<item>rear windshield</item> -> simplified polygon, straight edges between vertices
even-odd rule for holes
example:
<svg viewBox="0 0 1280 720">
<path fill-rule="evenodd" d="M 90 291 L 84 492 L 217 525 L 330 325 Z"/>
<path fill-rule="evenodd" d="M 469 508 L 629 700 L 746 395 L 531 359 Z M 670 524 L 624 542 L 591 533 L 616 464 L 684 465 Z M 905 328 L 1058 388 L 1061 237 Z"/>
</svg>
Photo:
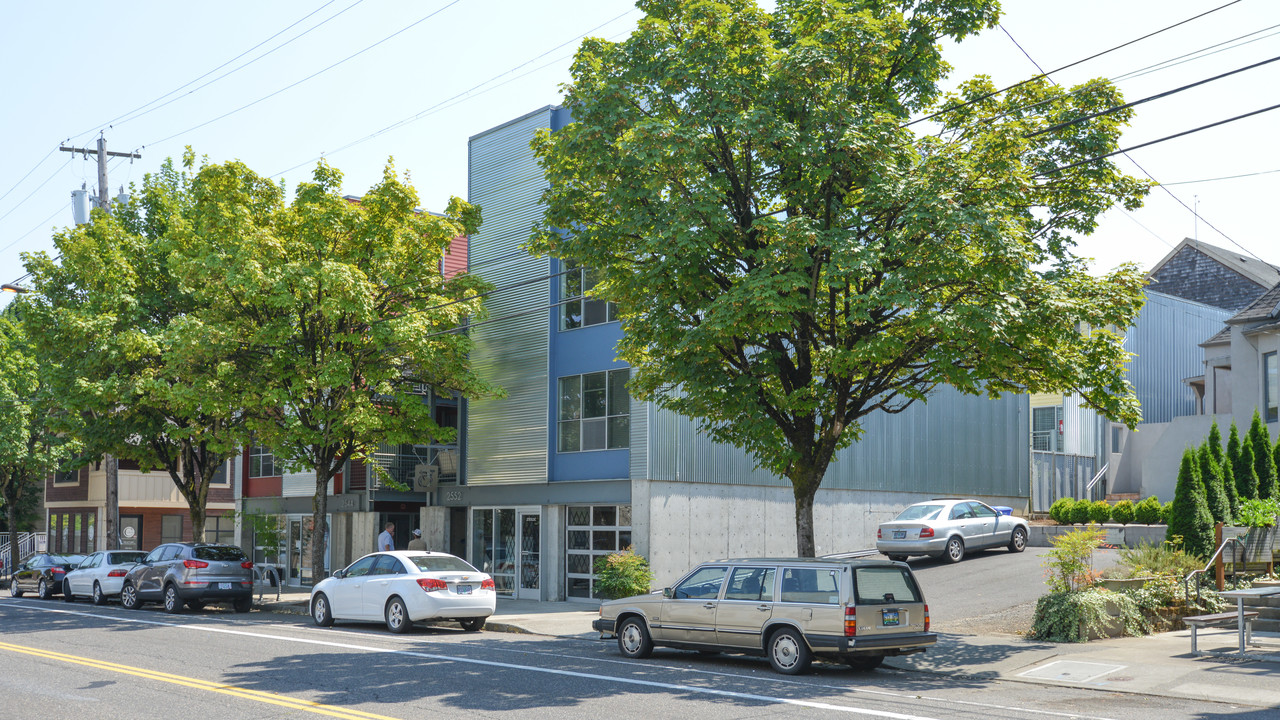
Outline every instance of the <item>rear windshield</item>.
<svg viewBox="0 0 1280 720">
<path fill-rule="evenodd" d="M 855 577 L 854 588 L 857 605 L 877 605 L 922 602 L 921 595 L 913 577 L 908 570 L 897 567 L 866 567 L 855 569 Z"/>
<path fill-rule="evenodd" d="M 137 551 L 125 551 L 109 553 L 107 562 L 110 564 L 115 564 L 136 563 L 141 561 L 146 555 L 146 553 Z"/>
<path fill-rule="evenodd" d="M 900 521 L 921 520 L 934 519 L 945 506 L 942 505 L 925 504 L 927 505 L 916 505 L 910 506 L 903 510 L 895 519 Z"/>
<path fill-rule="evenodd" d="M 239 547 L 233 546 L 199 546 L 193 549 L 193 556 L 197 559 L 209 561 L 242 561 L 248 558 L 245 554 Z"/>
<path fill-rule="evenodd" d="M 51 564 L 66 564 L 77 565 L 85 560 L 85 555 L 50 555 L 49 558 Z"/>
<path fill-rule="evenodd" d="M 443 571 L 480 572 L 474 567 L 459 558 L 448 555 L 438 555 L 434 556 L 419 556 L 408 558 L 418 569 L 426 572 Z"/>
</svg>

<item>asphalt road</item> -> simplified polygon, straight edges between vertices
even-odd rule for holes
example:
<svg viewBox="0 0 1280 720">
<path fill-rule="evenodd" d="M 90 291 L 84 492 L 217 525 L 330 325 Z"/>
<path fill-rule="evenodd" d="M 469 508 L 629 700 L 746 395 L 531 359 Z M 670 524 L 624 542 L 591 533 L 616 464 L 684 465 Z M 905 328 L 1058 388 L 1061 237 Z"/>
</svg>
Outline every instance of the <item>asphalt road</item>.
<svg viewBox="0 0 1280 720">
<path fill-rule="evenodd" d="M 1228 706 L 1082 689 L 948 677 L 889 669 L 857 674 L 842 666 L 818 664 L 812 674 L 793 678 L 775 675 L 761 659 L 660 650 L 644 662 L 621 659 L 612 643 L 494 633 L 469 634 L 446 628 L 417 628 L 406 636 L 393 636 L 377 625 L 343 625 L 330 629 L 315 628 L 304 617 L 255 613 L 245 616 L 217 610 L 169 616 L 154 608 L 137 611 L 25 599 L 0 599 L 0 715 L 7 717 L 130 719 L 149 718 L 296 718 L 322 716 L 359 719 L 444 717 L 601 718 L 722 718 L 815 716 L 966 720 L 1016 718 L 1161 718 L 1249 717 Z"/>
</svg>

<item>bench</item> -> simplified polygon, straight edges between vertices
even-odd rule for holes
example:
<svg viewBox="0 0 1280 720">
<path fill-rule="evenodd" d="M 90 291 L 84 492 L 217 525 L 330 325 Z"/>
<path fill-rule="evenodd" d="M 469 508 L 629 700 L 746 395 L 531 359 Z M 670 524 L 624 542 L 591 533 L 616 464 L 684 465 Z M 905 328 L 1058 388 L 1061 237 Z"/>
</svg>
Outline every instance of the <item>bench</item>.
<svg viewBox="0 0 1280 720">
<path fill-rule="evenodd" d="M 1191 629 L 1191 649 L 1193 654 L 1198 654 L 1197 637 L 1197 629 L 1205 627 L 1213 627 L 1237 625 L 1241 616 L 1237 611 L 1186 617 L 1182 618 L 1183 623 Z M 1253 621 L 1259 614 L 1255 611 L 1248 611 L 1243 613 L 1243 619 L 1245 624 L 1244 633 L 1245 643 L 1250 642 Z"/>
</svg>

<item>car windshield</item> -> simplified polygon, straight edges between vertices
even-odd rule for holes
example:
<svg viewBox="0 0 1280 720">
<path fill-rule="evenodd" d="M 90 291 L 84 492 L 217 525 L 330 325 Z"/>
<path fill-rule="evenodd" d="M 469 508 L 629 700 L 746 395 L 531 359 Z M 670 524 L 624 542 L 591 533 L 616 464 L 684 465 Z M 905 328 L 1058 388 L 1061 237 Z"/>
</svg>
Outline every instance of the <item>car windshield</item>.
<svg viewBox="0 0 1280 720">
<path fill-rule="evenodd" d="M 927 520 L 936 519 L 939 513 L 943 510 L 944 506 L 939 504 L 920 504 L 910 506 L 903 510 L 895 519 L 899 521 L 922 520 Z"/>
<path fill-rule="evenodd" d="M 459 558 L 448 555 L 432 555 L 430 556 L 416 556 L 408 559 L 419 569 L 426 572 L 447 571 L 472 572 L 479 572 L 476 568 Z"/>
<path fill-rule="evenodd" d="M 51 564 L 66 564 L 77 565 L 82 562 L 86 557 L 82 555 L 50 555 L 49 560 Z"/>
<path fill-rule="evenodd" d="M 876 605 L 921 602 L 919 591 L 913 578 L 909 575 L 907 570 L 897 567 L 865 567 L 855 569 L 855 584 L 856 603 L 860 605 Z"/>
<path fill-rule="evenodd" d="M 137 551 L 124 551 L 122 552 L 113 552 L 108 555 L 108 564 L 138 563 L 145 557 L 146 553 Z"/>
<path fill-rule="evenodd" d="M 193 555 L 196 559 L 211 561 L 242 561 L 247 559 L 245 554 L 239 547 L 233 546 L 199 546 L 194 548 Z"/>
</svg>

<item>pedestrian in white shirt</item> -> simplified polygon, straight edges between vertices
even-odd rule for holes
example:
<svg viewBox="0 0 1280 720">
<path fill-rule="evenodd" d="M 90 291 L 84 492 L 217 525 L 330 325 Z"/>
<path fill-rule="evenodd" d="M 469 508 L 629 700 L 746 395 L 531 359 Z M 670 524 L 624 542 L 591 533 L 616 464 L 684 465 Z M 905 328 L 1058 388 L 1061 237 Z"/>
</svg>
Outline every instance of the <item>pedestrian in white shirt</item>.
<svg viewBox="0 0 1280 720">
<path fill-rule="evenodd" d="M 394 532 L 395 526 L 393 522 L 386 522 L 384 531 L 378 536 L 377 547 L 377 551 L 389 551 L 394 550 Z"/>
</svg>

